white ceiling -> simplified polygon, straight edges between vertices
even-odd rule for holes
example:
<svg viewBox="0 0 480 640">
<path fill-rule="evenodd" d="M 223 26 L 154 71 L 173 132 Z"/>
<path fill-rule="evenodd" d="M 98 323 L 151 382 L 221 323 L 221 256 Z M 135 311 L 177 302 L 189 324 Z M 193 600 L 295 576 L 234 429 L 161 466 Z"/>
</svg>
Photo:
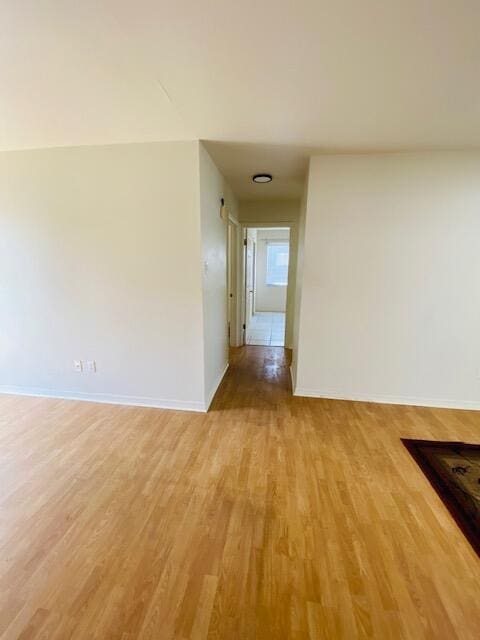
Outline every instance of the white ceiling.
<svg viewBox="0 0 480 640">
<path fill-rule="evenodd" d="M 239 194 L 244 199 L 269 199 L 274 198 L 297 199 L 301 197 L 308 165 L 309 156 L 314 152 L 311 148 L 285 145 L 271 145 L 248 143 L 239 143 L 211 141 L 204 141 L 205 146 L 235 193 Z M 252 176 L 257 173 L 273 173 L 273 179 L 271 183 L 259 184 L 252 182 Z"/>
<path fill-rule="evenodd" d="M 258 170 L 268 170 L 278 176 L 270 186 L 269 197 L 291 196 L 299 193 L 299 167 L 305 163 L 305 148 L 334 151 L 480 147 L 480 2 L 476 0 L 259 0 L 81 0 L 3 0 L 0 4 L 0 145 L 2 149 L 196 138 L 232 144 L 210 146 L 211 151 L 241 197 L 257 197 L 248 178 Z"/>
</svg>

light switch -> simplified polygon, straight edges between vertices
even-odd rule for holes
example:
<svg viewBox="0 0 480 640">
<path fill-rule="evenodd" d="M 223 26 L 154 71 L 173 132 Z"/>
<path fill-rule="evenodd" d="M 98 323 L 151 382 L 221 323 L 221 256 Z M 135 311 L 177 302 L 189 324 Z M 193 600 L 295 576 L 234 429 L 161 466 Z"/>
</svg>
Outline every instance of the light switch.
<svg viewBox="0 0 480 640">
<path fill-rule="evenodd" d="M 83 370 L 83 365 L 81 360 L 74 360 L 74 370 L 77 372 L 82 372 Z"/>
</svg>

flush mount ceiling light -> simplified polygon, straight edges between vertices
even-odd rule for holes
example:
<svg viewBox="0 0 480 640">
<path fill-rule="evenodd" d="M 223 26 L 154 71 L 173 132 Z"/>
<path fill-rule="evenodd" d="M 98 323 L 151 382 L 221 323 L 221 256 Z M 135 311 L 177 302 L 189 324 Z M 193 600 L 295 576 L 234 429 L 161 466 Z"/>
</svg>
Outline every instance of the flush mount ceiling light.
<svg viewBox="0 0 480 640">
<path fill-rule="evenodd" d="M 261 173 L 263 174 L 257 174 L 253 176 L 252 180 L 256 183 L 267 183 L 271 182 L 273 178 L 271 174 Z"/>
</svg>

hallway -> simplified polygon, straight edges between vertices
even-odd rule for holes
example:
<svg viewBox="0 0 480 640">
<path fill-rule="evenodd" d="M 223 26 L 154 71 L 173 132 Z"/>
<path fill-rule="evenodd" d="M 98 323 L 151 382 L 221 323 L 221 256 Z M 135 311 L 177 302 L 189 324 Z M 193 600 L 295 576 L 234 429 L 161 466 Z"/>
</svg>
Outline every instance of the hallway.
<svg viewBox="0 0 480 640">
<path fill-rule="evenodd" d="M 479 413 L 291 397 L 288 351 L 254 346 L 232 349 L 231 365 L 208 414 L 16 396 L 0 396 L 1 512 L 0 639 L 85 640 L 89 638 L 125 640 L 301 640 L 375 638 L 382 640 L 475 640 L 480 626 L 479 560 L 398 438 L 402 437 L 476 441 L 480 424 Z"/>
<path fill-rule="evenodd" d="M 283 347 L 285 339 L 285 312 L 262 312 L 258 311 L 253 315 L 248 328 L 248 333 L 246 341 L 246 345 L 271 346 Z"/>
</svg>

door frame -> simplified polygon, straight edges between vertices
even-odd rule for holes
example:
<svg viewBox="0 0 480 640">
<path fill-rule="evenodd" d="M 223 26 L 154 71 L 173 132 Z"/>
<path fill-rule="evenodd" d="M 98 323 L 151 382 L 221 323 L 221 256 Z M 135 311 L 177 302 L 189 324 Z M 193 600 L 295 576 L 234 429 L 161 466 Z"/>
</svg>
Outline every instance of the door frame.
<svg viewBox="0 0 480 640">
<path fill-rule="evenodd" d="M 240 223 L 234 218 L 229 215 L 228 222 L 227 235 L 227 319 L 230 323 L 229 327 L 230 331 L 229 344 L 233 347 L 237 347 L 243 345 L 243 334 L 242 303 L 242 285 L 243 279 L 242 275 L 243 263 L 243 230 Z M 228 305 L 230 305 L 230 318 L 228 318 Z M 230 241 L 229 243 L 228 236 L 230 231 Z"/>
<path fill-rule="evenodd" d="M 243 340 L 245 345 L 249 326 L 252 317 L 255 313 L 256 295 L 256 260 L 257 244 L 256 239 L 251 239 L 252 260 L 251 267 L 251 289 L 247 287 L 248 275 L 248 252 L 249 246 L 248 229 L 253 227 L 246 227 L 244 231 L 244 298 L 245 302 L 243 318 Z"/>
<path fill-rule="evenodd" d="M 291 221 L 265 222 L 244 222 L 238 223 L 241 229 L 240 238 L 240 251 L 242 258 L 242 263 L 238 272 L 241 277 L 237 279 L 242 281 L 240 283 L 241 294 L 239 298 L 240 302 L 240 315 L 243 329 L 241 331 L 241 345 L 246 345 L 246 333 L 245 331 L 246 321 L 246 245 L 245 241 L 248 228 L 288 228 L 290 233 L 289 240 L 289 251 L 290 255 L 288 275 L 287 296 L 286 322 L 285 331 L 285 348 L 292 348 L 293 326 L 293 317 L 295 302 L 296 276 L 296 271 L 298 244 L 298 225 L 297 221 Z"/>
</svg>

